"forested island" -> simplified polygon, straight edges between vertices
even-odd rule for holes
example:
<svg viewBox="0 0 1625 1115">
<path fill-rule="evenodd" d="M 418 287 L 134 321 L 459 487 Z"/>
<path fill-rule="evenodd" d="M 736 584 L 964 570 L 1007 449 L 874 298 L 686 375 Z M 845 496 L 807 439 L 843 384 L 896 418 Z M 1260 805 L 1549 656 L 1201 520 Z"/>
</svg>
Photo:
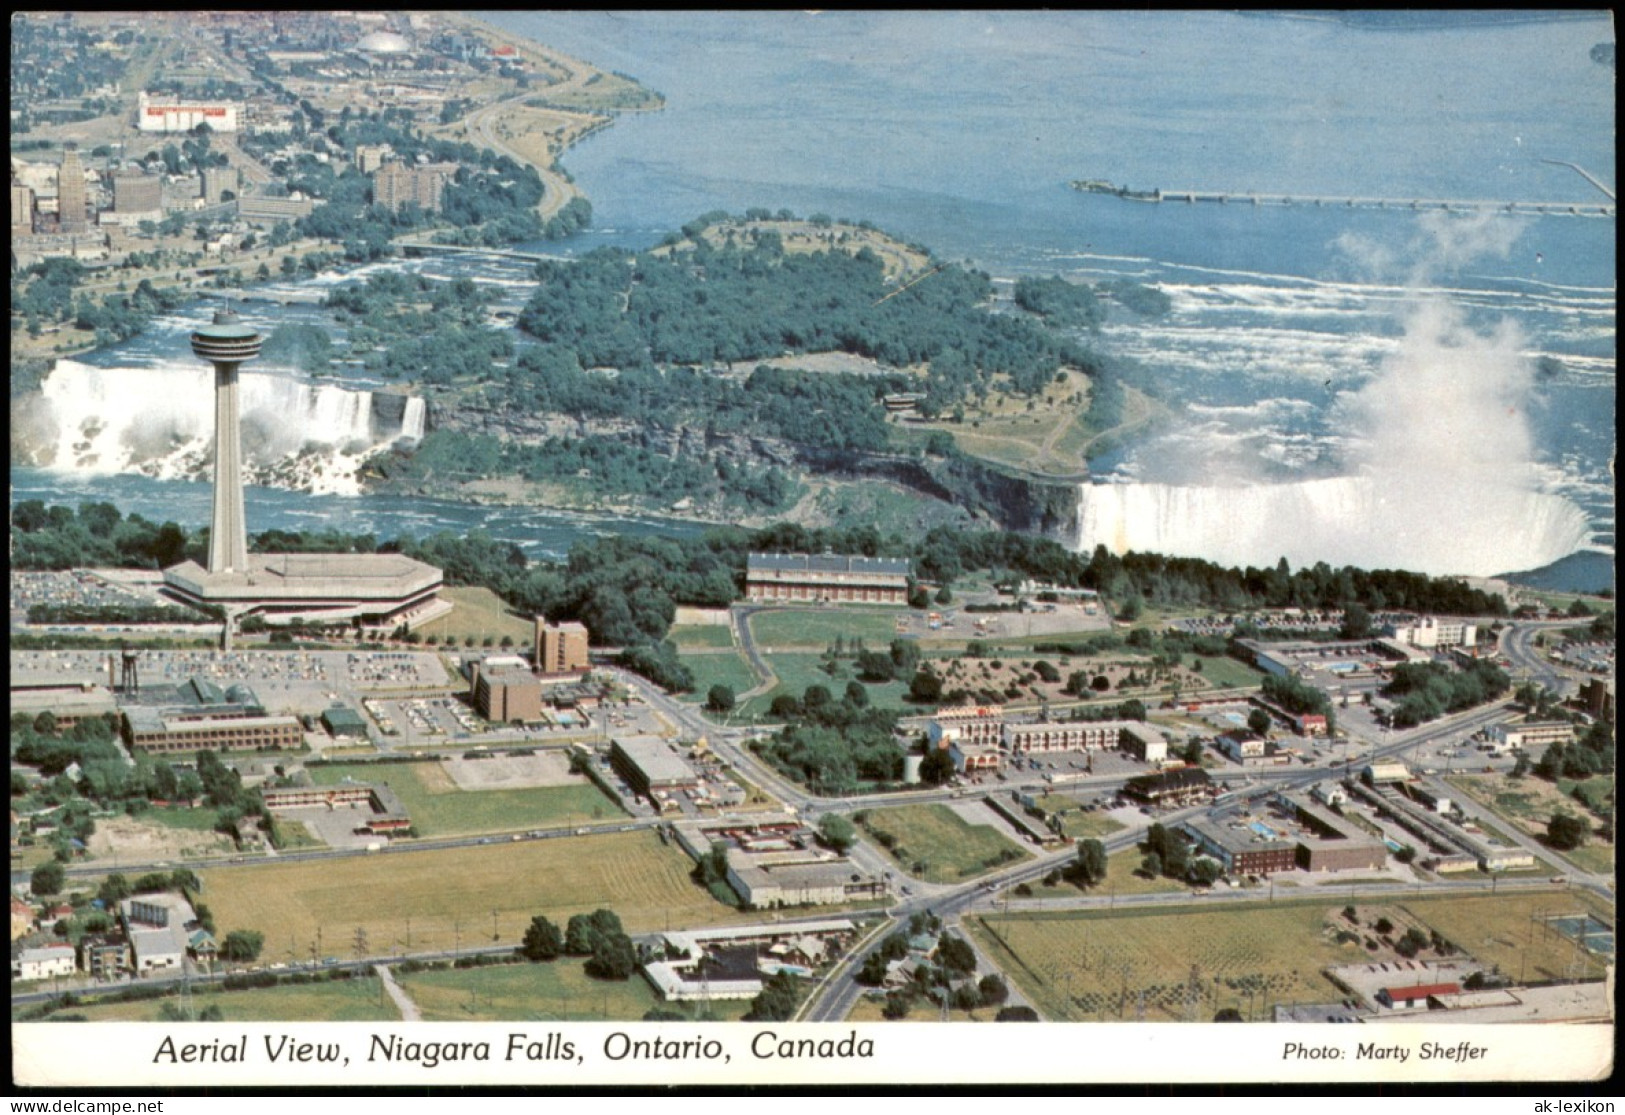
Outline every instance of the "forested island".
<svg viewBox="0 0 1625 1115">
<path fill-rule="evenodd" d="M 1168 310 L 1164 294 L 1126 283 L 1098 289 L 1056 278 L 1019 280 L 1012 299 L 998 300 L 990 276 L 897 241 L 866 224 L 753 210 L 740 217 L 709 213 L 647 252 L 602 249 L 577 260 L 539 262 L 534 289 L 512 330 L 489 323 L 486 291 L 468 279 L 446 284 L 390 272 L 338 287 L 327 297 L 369 370 L 426 394 L 431 404 L 431 430 L 422 442 L 376 462 L 368 483 L 379 491 L 582 507 L 672 511 L 715 520 L 766 522 L 786 515 L 808 523 L 833 521 L 827 496 L 832 485 L 883 488 L 932 506 L 917 525 L 976 522 L 1043 530 L 1062 527 L 1070 510 L 1070 491 L 1044 489 L 1045 473 L 1074 482 L 1086 468 L 1086 453 L 1076 451 L 1057 468 L 1026 468 L 1022 459 L 987 462 L 961 442 L 984 427 L 1035 413 L 1066 428 L 1070 448 L 1097 441 L 1124 422 L 1127 399 L 1148 385 L 1142 372 L 1097 352 L 1090 342 L 1109 312 L 1155 315 Z"/>
</svg>

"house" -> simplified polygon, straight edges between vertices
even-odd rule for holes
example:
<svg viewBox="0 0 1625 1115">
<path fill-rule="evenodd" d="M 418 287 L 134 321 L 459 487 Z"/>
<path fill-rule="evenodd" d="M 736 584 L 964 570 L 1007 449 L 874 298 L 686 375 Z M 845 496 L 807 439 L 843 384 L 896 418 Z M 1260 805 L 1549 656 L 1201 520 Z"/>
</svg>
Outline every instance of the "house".
<svg viewBox="0 0 1625 1115">
<path fill-rule="evenodd" d="M 35 917 L 34 908 L 27 902 L 14 894 L 11 899 L 11 940 L 14 942 L 28 934 L 33 928 Z"/>
<path fill-rule="evenodd" d="M 40 980 L 72 975 L 76 970 L 75 952 L 72 946 L 67 944 L 52 944 L 41 947 L 23 949 L 12 960 L 12 978 L 19 981 Z"/>
</svg>

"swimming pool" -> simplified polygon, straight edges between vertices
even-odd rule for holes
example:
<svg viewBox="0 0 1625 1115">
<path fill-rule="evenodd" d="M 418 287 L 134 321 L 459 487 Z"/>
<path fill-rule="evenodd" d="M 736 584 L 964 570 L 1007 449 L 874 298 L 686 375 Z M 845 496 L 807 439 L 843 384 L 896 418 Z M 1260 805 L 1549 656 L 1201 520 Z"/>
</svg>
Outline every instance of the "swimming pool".
<svg viewBox="0 0 1625 1115">
<path fill-rule="evenodd" d="M 1268 839 L 1273 839 L 1277 837 L 1278 833 L 1268 826 L 1260 822 L 1255 821 L 1250 823 L 1249 827 L 1256 833 Z"/>
</svg>

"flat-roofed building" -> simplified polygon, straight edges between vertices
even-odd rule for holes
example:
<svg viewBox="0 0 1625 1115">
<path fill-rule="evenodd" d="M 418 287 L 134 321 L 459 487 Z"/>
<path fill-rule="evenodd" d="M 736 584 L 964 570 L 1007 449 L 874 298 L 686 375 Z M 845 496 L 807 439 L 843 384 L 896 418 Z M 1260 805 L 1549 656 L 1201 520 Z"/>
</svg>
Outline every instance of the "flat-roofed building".
<svg viewBox="0 0 1625 1115">
<path fill-rule="evenodd" d="M 557 675 L 585 672 L 590 668 L 589 653 L 589 632 L 581 622 L 569 621 L 556 624 L 547 622 L 544 617 L 536 617 L 534 642 L 536 671 L 544 675 Z"/>
<path fill-rule="evenodd" d="M 134 974 L 140 976 L 155 971 L 181 968 L 189 951 L 196 951 L 193 946 L 194 937 L 201 928 L 191 904 L 183 897 L 172 893 L 143 894 L 123 900 L 119 908 L 120 919 L 132 952 Z"/>
<path fill-rule="evenodd" d="M 543 720 L 541 682 L 526 665 L 494 665 L 490 661 L 475 665 L 471 691 L 472 705 L 487 720 L 497 723 L 534 723 Z"/>
<path fill-rule="evenodd" d="M 1554 743 L 1565 744 L 1572 742 L 1574 735 L 1574 725 L 1567 721 L 1517 721 L 1493 725 L 1486 732 L 1490 744 L 1497 750 L 1515 750 L 1549 746 Z"/>
<path fill-rule="evenodd" d="M 236 201 L 238 216 L 247 221 L 291 221 L 310 215 L 316 206 L 316 201 L 308 197 L 277 197 L 254 195 L 245 197 L 240 195 Z"/>
<path fill-rule="evenodd" d="M 815 859 L 793 853 L 752 856 L 739 862 L 730 854 L 727 880 L 746 904 L 758 908 L 785 906 L 836 904 L 884 896 L 884 879 L 858 871 L 853 862 L 843 857 Z"/>
<path fill-rule="evenodd" d="M 1225 733 L 1216 738 L 1214 742 L 1215 748 L 1234 762 L 1241 763 L 1259 762 L 1266 760 L 1268 748 L 1266 741 L 1261 737 L 1249 731 L 1235 731 Z"/>
<path fill-rule="evenodd" d="M 79 967 L 94 979 L 101 980 L 117 979 L 133 969 L 129 943 L 122 931 L 117 929 L 104 933 L 83 935 L 78 946 Z"/>
<path fill-rule="evenodd" d="M 956 770 L 962 773 L 977 773 L 983 771 L 995 771 L 1001 768 L 1003 759 L 1003 752 L 997 745 L 985 743 L 977 743 L 959 739 L 945 741 Z"/>
<path fill-rule="evenodd" d="M 105 687 L 89 684 L 20 688 L 14 683 L 10 693 L 11 715 L 24 713 L 34 716 L 47 711 L 51 713 L 59 730 L 70 729 L 82 721 L 100 718 L 108 714 L 117 712 L 117 706 L 111 691 Z"/>
<path fill-rule="evenodd" d="M 124 738 L 131 750 L 154 754 L 212 750 L 298 750 L 304 747 L 303 728 L 298 719 L 291 716 L 252 716 L 185 718 L 156 709 L 133 707 L 124 711 Z"/>
<path fill-rule="evenodd" d="M 1477 641 L 1477 625 L 1460 620 L 1423 617 L 1410 624 L 1391 624 L 1384 627 L 1383 633 L 1406 645 L 1426 649 L 1436 649 L 1457 646 L 1473 647 Z"/>
<path fill-rule="evenodd" d="M 1194 818 L 1178 826 L 1191 837 L 1198 851 L 1218 861 L 1227 874 L 1265 875 L 1290 870 L 1297 866 L 1297 848 L 1293 841 L 1274 835 L 1266 835 L 1235 822 L 1236 827 L 1204 818 Z"/>
<path fill-rule="evenodd" d="M 281 554 L 250 556 L 247 568 L 212 572 L 189 560 L 164 570 L 165 594 L 206 610 L 224 609 L 241 616 L 260 615 L 270 624 L 313 623 L 345 623 L 390 628 L 403 623 L 410 627 L 450 610 L 437 596 L 443 583 L 442 571 L 401 554 Z"/>
<path fill-rule="evenodd" d="M 332 785 L 304 785 L 261 788 L 261 797 L 266 809 L 273 812 L 315 807 L 336 808 L 355 804 L 366 805 L 372 814 L 356 827 L 358 832 L 389 833 L 403 831 L 411 827 L 411 819 L 406 807 L 387 784 L 346 782 Z"/>
<path fill-rule="evenodd" d="M 933 746 L 942 746 L 946 742 L 959 741 L 968 744 L 1002 746 L 1005 720 L 1002 710 L 991 706 L 967 706 L 941 709 L 925 723 L 926 740 Z"/>
<path fill-rule="evenodd" d="M 746 596 L 752 602 L 794 602 L 906 604 L 910 567 L 908 559 L 826 554 L 753 554 L 747 557 Z"/>
<path fill-rule="evenodd" d="M 615 738 L 611 740 L 610 761 L 613 769 L 639 794 L 651 799 L 678 791 L 697 788 L 700 777 L 667 740 L 656 736 L 641 735 Z"/>
</svg>

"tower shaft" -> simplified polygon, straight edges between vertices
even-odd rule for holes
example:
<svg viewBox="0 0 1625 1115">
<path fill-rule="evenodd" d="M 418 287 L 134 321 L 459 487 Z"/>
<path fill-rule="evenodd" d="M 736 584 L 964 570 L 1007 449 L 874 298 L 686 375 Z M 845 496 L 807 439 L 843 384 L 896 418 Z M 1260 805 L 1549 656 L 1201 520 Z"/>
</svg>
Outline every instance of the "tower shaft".
<svg viewBox="0 0 1625 1115">
<path fill-rule="evenodd" d="M 215 445 L 214 486 L 208 572 L 246 571 L 248 565 L 246 527 L 241 469 L 240 409 L 238 363 L 215 363 Z"/>
</svg>

